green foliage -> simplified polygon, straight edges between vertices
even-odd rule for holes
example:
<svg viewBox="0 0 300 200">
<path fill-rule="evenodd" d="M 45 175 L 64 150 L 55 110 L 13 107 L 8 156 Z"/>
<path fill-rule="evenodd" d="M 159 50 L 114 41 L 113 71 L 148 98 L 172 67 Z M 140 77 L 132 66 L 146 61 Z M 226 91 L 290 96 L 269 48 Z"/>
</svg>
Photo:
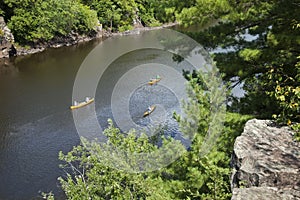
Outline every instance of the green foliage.
<svg viewBox="0 0 300 200">
<path fill-rule="evenodd" d="M 89 9 L 89 7 L 81 4 L 76 4 L 73 8 L 74 15 L 76 16 L 74 23 L 74 27 L 73 30 L 80 33 L 87 33 L 94 29 L 98 22 L 96 12 Z"/>
<path fill-rule="evenodd" d="M 168 22 L 172 22 L 177 21 L 177 17 L 176 16 L 180 13 L 181 13 L 184 8 L 194 5 L 195 1 L 196 0 L 184 0 L 186 1 L 178 0 L 153 0 L 149 1 L 154 11 L 154 17 L 161 22 L 165 23 Z"/>
<path fill-rule="evenodd" d="M 92 142 L 82 139 L 84 145 L 75 147 L 74 146 L 73 150 L 65 155 L 60 152 L 59 158 L 69 164 L 64 167 L 70 166 L 74 175 L 69 174 L 64 178 L 59 178 L 63 189 L 69 199 L 144 199 L 149 197 L 149 199 L 164 199 L 165 196 L 164 191 L 160 191 L 159 186 L 162 180 L 158 177 L 154 177 L 155 173 L 136 173 L 135 167 L 146 167 L 136 162 L 136 154 L 153 152 L 157 149 L 156 145 L 150 143 L 148 138 L 144 133 L 138 138 L 134 131 L 130 131 L 127 135 L 121 134 L 119 129 L 114 127 L 111 120 L 109 120 L 109 127 L 103 132 L 108 138 L 107 144 L 102 145 L 95 141 Z M 164 141 L 177 149 L 178 143 L 171 140 Z M 76 167 L 74 163 L 78 163 Z"/>
<path fill-rule="evenodd" d="M 141 23 L 147 26 L 157 26 L 163 23 L 177 20 L 175 16 L 186 6 L 192 5 L 195 0 L 189 0 L 184 2 L 177 0 L 60 0 L 1 0 L 0 9 L 0 15 L 5 15 L 8 24 L 14 35 L 16 40 L 21 43 L 36 42 L 41 42 L 50 40 L 55 36 L 65 36 L 73 31 L 83 34 L 89 33 L 97 24 L 97 19 L 102 24 L 104 29 L 108 29 L 111 31 L 120 31 L 129 30 L 136 23 Z"/>
<path fill-rule="evenodd" d="M 274 118 L 276 118 L 279 122 L 291 125 L 291 121 L 295 121 L 300 122 L 300 104 L 299 106 L 300 100 L 300 66 L 295 66 L 297 74 L 294 75 L 285 73 L 283 68 L 272 68 L 268 71 L 267 75 L 270 81 L 275 81 L 275 85 L 272 87 L 275 87 L 274 91 L 268 92 L 269 95 L 277 100 L 282 111 L 278 115 L 274 114 Z"/>
<path fill-rule="evenodd" d="M 213 148 L 204 157 L 201 152 L 203 151 L 201 143 L 201 134 L 198 134 L 194 140 L 191 150 L 184 156 L 174 163 L 167 169 L 166 168 L 167 177 L 172 177 L 172 180 L 165 180 L 169 185 L 171 191 L 177 199 L 230 199 L 231 195 L 229 182 L 230 171 L 229 164 L 235 138 L 241 133 L 245 122 L 251 118 L 250 116 L 242 116 L 238 114 L 231 113 L 227 113 L 226 117 L 225 126 Z"/>
<path fill-rule="evenodd" d="M 119 26 L 119 31 L 122 32 L 124 32 L 128 30 L 132 30 L 134 28 L 130 25 L 125 25 L 120 27 Z"/>
<path fill-rule="evenodd" d="M 244 49 L 239 52 L 239 56 L 245 61 L 247 62 L 254 61 L 258 60 L 261 55 L 261 51 L 257 49 Z"/>
<path fill-rule="evenodd" d="M 43 199 L 52 200 L 54 200 L 54 194 L 52 192 L 46 193 L 42 192 L 42 195 Z"/>
<path fill-rule="evenodd" d="M 299 46 L 300 42 L 299 31 L 299 23 L 300 19 L 297 13 L 299 9 L 292 0 L 284 1 L 277 0 L 271 1 L 250 0 L 236 1 L 223 0 L 215 1 L 203 1 L 199 0 L 194 6 L 184 9 L 182 13 L 178 15 L 179 21 L 187 25 L 198 23 L 208 23 L 212 20 L 217 19 L 219 23 L 202 32 L 194 33 L 189 34 L 202 44 L 209 50 L 213 50 L 218 47 L 222 47 L 225 51 L 214 52 L 213 56 L 219 69 L 225 74 L 225 80 L 229 82 L 233 80 L 239 83 L 244 83 L 245 97 L 238 99 L 233 99 L 233 103 L 231 109 L 246 114 L 252 114 L 259 118 L 271 118 L 272 114 L 280 123 L 290 124 L 293 122 L 299 122 L 299 69 Z"/>
<path fill-rule="evenodd" d="M 156 7 L 155 1 L 143 0 L 137 0 L 137 8 L 138 12 L 137 12 L 140 18 L 140 22 L 145 24 L 145 25 L 150 27 L 153 26 L 157 26 L 161 24 L 161 20 L 155 16 L 156 11 L 157 11 L 155 5 Z"/>
<path fill-rule="evenodd" d="M 273 118 L 275 118 L 279 124 L 286 124 L 292 127 L 295 131 L 295 138 L 300 141 L 300 101 L 300 62 L 298 61 L 295 65 L 293 69 L 286 69 L 286 66 L 270 67 L 266 75 L 269 80 L 274 88 L 272 91 L 268 91 L 267 94 L 277 100 L 280 111 L 278 114 L 273 114 Z M 297 57 L 300 59 L 300 56 Z"/>
<path fill-rule="evenodd" d="M 219 17 L 223 15 L 228 13 L 232 9 L 230 5 L 229 6 L 229 1 L 225 0 L 196 0 L 196 1 L 195 5 L 183 9 L 182 12 L 177 15 L 178 21 L 182 24 L 186 26 L 194 24 L 204 24 L 214 19 L 219 19 Z"/>
<path fill-rule="evenodd" d="M 157 26 L 162 24 L 160 23 L 172 22 L 176 20 L 176 13 L 180 13 L 183 8 L 188 5 L 192 4 L 193 0 L 184 1 L 174 0 L 84 0 L 82 2 L 90 7 L 97 12 L 100 23 L 103 23 L 104 28 L 108 28 L 112 30 L 116 30 L 121 31 L 125 29 L 121 27 L 131 25 L 132 27 L 134 21 L 142 24 L 148 26 Z"/>
<path fill-rule="evenodd" d="M 149 195 L 147 192 L 148 188 L 146 186 L 143 176 L 139 174 L 131 174 L 114 169 L 106 165 L 106 163 L 100 160 L 96 153 L 100 147 L 96 143 L 90 144 L 86 143 L 86 145 L 92 145 L 92 149 L 89 147 L 84 147 L 80 146 L 76 147 L 66 155 L 60 154 L 60 159 L 70 162 L 75 178 L 73 178 L 69 173 L 65 179 L 61 178 L 59 179 L 66 194 L 69 199 L 134 199 L 140 197 L 144 197 Z M 77 168 L 71 164 L 74 160 L 80 162 L 80 166 Z"/>
<path fill-rule="evenodd" d="M 109 28 L 108 27 L 112 29 L 113 25 L 115 25 L 119 23 L 121 19 L 121 10 L 115 2 L 111 0 L 106 0 L 102 1 L 98 0 L 90 0 L 92 1 L 84 2 L 91 7 L 91 9 L 95 10 L 97 13 L 98 18 L 101 24 L 103 24 L 104 29 L 105 28 Z"/>
<path fill-rule="evenodd" d="M 190 102 L 185 104 L 184 109 L 186 113 L 186 119 L 178 118 L 184 133 L 191 131 L 194 125 L 191 123 L 196 117 L 197 125 L 197 133 L 194 138 L 190 151 L 167 169 L 168 177 L 172 177 L 172 184 L 170 189 L 178 199 L 229 199 L 231 196 L 229 180 L 230 172 L 229 162 L 232 151 L 235 138 L 242 132 L 244 123 L 252 117 L 248 116 L 242 116 L 238 114 L 228 113 L 224 116 L 225 112 L 222 112 L 223 97 L 226 93 L 222 87 L 212 84 L 219 81 L 213 80 L 217 78 L 216 72 L 212 71 L 211 73 L 203 74 L 197 74 L 189 77 L 190 81 L 190 87 L 197 102 Z M 217 112 L 213 113 L 216 108 Z M 223 119 L 225 122 L 223 125 Z"/>
<path fill-rule="evenodd" d="M 219 98 L 217 93 L 225 91 L 210 82 L 215 82 L 215 72 L 200 75 L 199 73 L 190 77 L 190 83 L 188 87 L 188 92 L 193 101 L 185 102 L 184 107 L 186 114 L 184 118 L 176 115 L 184 136 L 193 140 L 191 147 L 186 153 L 173 163 L 157 171 L 136 173 L 148 162 L 139 163 L 140 157 L 135 157 L 142 153 L 150 153 L 158 151 L 155 141 L 143 134 L 138 135 L 133 129 L 128 133 L 121 133 L 119 129 L 113 126 L 111 119 L 108 127 L 104 132 L 108 139 L 105 144 L 100 144 L 96 141 L 89 142 L 83 139 L 83 144 L 76 147 L 66 154 L 60 153 L 59 157 L 67 164 L 62 167 L 69 172 L 66 177 L 60 177 L 59 179 L 68 199 L 151 199 L 155 200 L 170 199 L 230 199 L 231 195 L 229 179 L 230 173 L 229 161 L 233 147 L 234 140 L 242 131 L 244 124 L 251 117 L 227 112 L 224 125 L 218 129 L 210 122 L 216 122 L 223 119 L 224 115 L 220 114 L 211 115 L 211 111 L 217 108 L 222 110 L 223 98 Z M 157 155 L 156 163 L 168 158 L 168 153 L 177 153 L 178 149 L 184 150 L 179 142 L 169 138 L 162 137 L 163 143 L 171 151 L 163 153 L 167 155 Z M 218 137 L 206 138 L 208 129 L 213 129 L 208 134 Z M 191 132 L 195 133 L 193 138 Z"/>
<path fill-rule="evenodd" d="M 295 133 L 294 137 L 296 141 L 300 142 L 300 123 L 296 123 L 291 125 L 292 130 L 296 131 L 295 132 Z"/>
<path fill-rule="evenodd" d="M 83 1 L 83 2 L 97 12 L 98 18 L 100 22 L 103 26 L 104 28 L 108 28 L 111 30 L 119 30 L 118 26 L 119 27 L 123 27 L 120 29 L 124 30 L 124 27 L 128 27 L 133 24 L 133 20 L 135 19 L 135 14 L 137 5 L 136 4 L 134 0 L 101 0 L 85 0 L 87 1 Z"/>
<path fill-rule="evenodd" d="M 67 170 L 69 166 L 72 173 L 63 178 L 59 178 L 63 189 L 69 199 L 140 199 L 225 199 L 231 199 L 229 179 L 230 171 L 229 162 L 234 140 L 241 133 L 244 123 L 251 117 L 228 113 L 226 120 L 226 126 L 216 144 L 207 155 L 203 156 L 199 153 L 201 146 L 199 139 L 201 134 L 195 138 L 190 151 L 169 166 L 159 171 L 144 173 L 130 173 L 110 166 L 111 159 L 116 159 L 103 152 L 104 147 L 95 142 L 91 143 L 85 140 L 83 146 L 74 147 L 73 150 L 65 155 L 60 152 L 60 159 L 68 163 L 63 167 Z M 114 127 L 110 121 L 110 127 L 104 131 L 109 139 L 107 143 L 126 151 L 133 152 L 150 152 L 158 147 L 149 142 L 148 138 L 143 136 L 138 138 L 131 132 L 127 136 L 120 134 L 120 130 Z"/>
<path fill-rule="evenodd" d="M 9 0 L 5 0 L 5 2 L 9 7 L 13 9 L 14 14 L 8 23 L 9 28 L 12 30 L 16 40 L 22 43 L 32 42 L 47 41 L 51 39 L 56 35 L 62 35 L 64 36 L 68 34 L 72 31 L 76 31 L 82 33 L 86 33 L 94 29 L 97 23 L 97 17 L 95 12 L 90 10 L 87 6 L 82 5 L 79 1 L 67 0 L 61 0 L 29 1 L 21 0 L 15 1 Z"/>
</svg>

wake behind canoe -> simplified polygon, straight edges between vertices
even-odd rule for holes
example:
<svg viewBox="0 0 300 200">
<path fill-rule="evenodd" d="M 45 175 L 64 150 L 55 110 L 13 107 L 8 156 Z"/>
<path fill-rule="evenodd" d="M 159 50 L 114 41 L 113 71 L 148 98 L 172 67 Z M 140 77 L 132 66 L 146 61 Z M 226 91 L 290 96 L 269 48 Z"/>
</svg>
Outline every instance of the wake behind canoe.
<svg viewBox="0 0 300 200">
<path fill-rule="evenodd" d="M 157 83 L 162 79 L 160 78 L 156 78 L 158 79 L 151 79 L 148 83 L 149 85 L 153 85 Z"/>
<path fill-rule="evenodd" d="M 155 110 L 156 107 L 157 106 L 153 105 L 149 108 L 151 109 L 144 112 L 143 117 L 145 117 L 149 115 Z"/>
</svg>

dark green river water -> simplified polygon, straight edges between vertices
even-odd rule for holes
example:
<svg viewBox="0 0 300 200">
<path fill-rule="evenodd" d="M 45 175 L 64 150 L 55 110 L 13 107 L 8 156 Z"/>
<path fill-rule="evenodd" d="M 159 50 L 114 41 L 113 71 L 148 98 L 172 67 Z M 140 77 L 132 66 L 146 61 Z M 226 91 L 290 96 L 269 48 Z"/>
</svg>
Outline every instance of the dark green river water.
<svg viewBox="0 0 300 200">
<path fill-rule="evenodd" d="M 59 163 L 57 156 L 60 150 L 67 152 L 75 145 L 80 143 L 78 135 L 72 121 L 72 114 L 68 108 L 72 100 L 72 89 L 77 70 L 85 57 L 100 41 L 94 41 L 76 46 L 54 49 L 50 49 L 38 54 L 31 55 L 24 57 L 19 57 L 14 60 L 7 60 L 0 67 L 0 166 L 0 199 L 30 199 L 39 196 L 39 191 L 52 191 L 58 195 L 62 194 L 58 186 L 57 177 L 64 174 L 58 167 Z"/>
<path fill-rule="evenodd" d="M 34 199 L 40 196 L 40 192 L 46 192 L 53 191 L 57 198 L 64 199 L 57 177 L 65 175 L 63 170 L 59 168 L 58 151 L 69 152 L 73 146 L 80 144 L 80 140 L 74 124 L 72 112 L 69 108 L 72 102 L 72 90 L 77 71 L 85 58 L 101 41 L 96 40 L 75 46 L 50 49 L 40 53 L 23 57 L 18 57 L 12 60 L 2 61 L 0 69 L 0 199 Z M 145 49 L 127 53 L 122 56 L 108 67 L 100 80 L 95 99 L 97 118 L 102 128 L 107 126 L 107 119 L 111 117 L 124 132 L 131 126 L 127 119 L 127 114 L 138 127 L 148 129 L 154 124 L 155 119 L 161 120 L 160 113 L 164 113 L 163 120 L 164 125 L 167 125 L 166 132 L 176 138 L 180 139 L 177 124 L 172 118 L 173 111 L 180 112 L 180 98 L 185 95 L 169 89 L 166 85 L 170 84 L 176 88 L 183 88 L 182 82 L 175 78 L 165 78 L 158 84 L 152 87 L 147 86 L 147 80 L 158 73 L 163 77 L 167 77 L 168 69 L 161 68 L 158 62 L 172 67 L 179 72 L 183 69 L 190 69 L 187 63 L 178 63 L 173 61 L 172 54 L 152 49 Z M 141 118 L 148 105 L 158 104 L 156 112 L 152 114 L 152 118 Z M 136 85 L 133 91 L 129 83 L 136 83 L 142 76 L 149 77 L 143 82 Z M 112 101 L 114 93 L 119 86 L 120 95 Z M 132 71 L 135 66 L 143 65 L 140 70 Z M 128 113 L 122 111 L 123 106 L 128 108 Z M 126 105 L 121 104 L 125 97 Z M 90 81 L 88 76 L 85 81 Z M 144 66 L 145 62 L 150 64 Z M 87 123 L 86 128 L 90 128 Z"/>
</svg>

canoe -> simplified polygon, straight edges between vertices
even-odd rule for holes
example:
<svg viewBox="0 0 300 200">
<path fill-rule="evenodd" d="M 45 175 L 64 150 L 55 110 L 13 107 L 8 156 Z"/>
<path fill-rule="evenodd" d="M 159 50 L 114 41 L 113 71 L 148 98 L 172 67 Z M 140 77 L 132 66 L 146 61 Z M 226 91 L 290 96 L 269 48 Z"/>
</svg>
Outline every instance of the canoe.
<svg viewBox="0 0 300 200">
<path fill-rule="evenodd" d="M 94 102 L 94 98 L 91 98 L 90 100 L 78 103 L 79 104 L 70 106 L 70 109 L 73 109 L 71 110 L 75 109 L 85 106 L 93 102 Z"/>
<path fill-rule="evenodd" d="M 155 110 L 156 106 L 154 105 L 152 105 L 151 108 L 150 112 L 149 110 L 148 110 L 144 112 L 143 117 L 145 117 L 149 115 Z"/>
<path fill-rule="evenodd" d="M 153 85 L 160 81 L 161 79 L 162 78 L 158 78 L 154 79 L 151 79 L 148 83 L 149 85 Z"/>
</svg>

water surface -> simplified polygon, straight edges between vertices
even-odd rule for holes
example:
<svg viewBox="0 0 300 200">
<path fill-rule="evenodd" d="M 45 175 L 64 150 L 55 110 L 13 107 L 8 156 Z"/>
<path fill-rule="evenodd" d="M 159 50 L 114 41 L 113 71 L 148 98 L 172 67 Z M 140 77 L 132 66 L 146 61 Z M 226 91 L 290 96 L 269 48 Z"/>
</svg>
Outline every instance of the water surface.
<svg viewBox="0 0 300 200">
<path fill-rule="evenodd" d="M 77 71 L 84 59 L 92 49 L 98 45 L 101 41 L 92 41 L 75 46 L 49 49 L 41 53 L 17 58 L 0 66 L 0 177 L 0 199 L 32 199 L 38 197 L 41 191 L 46 192 L 53 191 L 58 198 L 65 199 L 56 178 L 65 174 L 59 167 L 58 151 L 69 152 L 73 146 L 81 143 L 74 124 L 72 112 L 69 108 L 72 101 L 72 90 Z M 160 66 L 165 65 L 170 66 L 179 73 L 184 69 L 190 69 L 189 65 L 184 62 L 180 63 L 174 62 L 170 53 L 151 49 L 147 49 L 127 53 L 115 61 L 106 69 L 100 80 L 95 99 L 97 118 L 102 127 L 107 127 L 107 118 L 112 118 L 117 125 L 125 132 L 131 127 L 127 119 L 130 118 L 138 128 L 149 130 L 161 122 L 166 128 L 166 133 L 180 140 L 177 124 L 172 118 L 173 111 L 180 112 L 180 102 L 181 94 L 165 86 L 164 82 L 182 89 L 182 83 L 174 79 L 163 78 L 161 83 L 150 87 L 147 83 L 148 79 L 137 85 L 133 91 L 129 83 L 137 83 L 134 77 L 126 80 L 127 75 L 134 71 L 136 79 L 141 76 L 152 77 L 158 73 L 166 78 L 169 70 Z M 148 105 L 157 104 L 157 110 L 149 118 L 143 118 L 142 115 Z M 129 98 L 124 99 L 126 95 L 122 95 L 112 101 L 114 92 L 119 86 L 125 94 L 130 93 Z M 122 109 L 128 109 L 129 117 Z M 151 65 L 143 65 L 146 63 L 154 63 Z M 125 81 L 121 85 L 119 81 Z M 85 128 L 89 128 L 88 123 Z"/>
</svg>

